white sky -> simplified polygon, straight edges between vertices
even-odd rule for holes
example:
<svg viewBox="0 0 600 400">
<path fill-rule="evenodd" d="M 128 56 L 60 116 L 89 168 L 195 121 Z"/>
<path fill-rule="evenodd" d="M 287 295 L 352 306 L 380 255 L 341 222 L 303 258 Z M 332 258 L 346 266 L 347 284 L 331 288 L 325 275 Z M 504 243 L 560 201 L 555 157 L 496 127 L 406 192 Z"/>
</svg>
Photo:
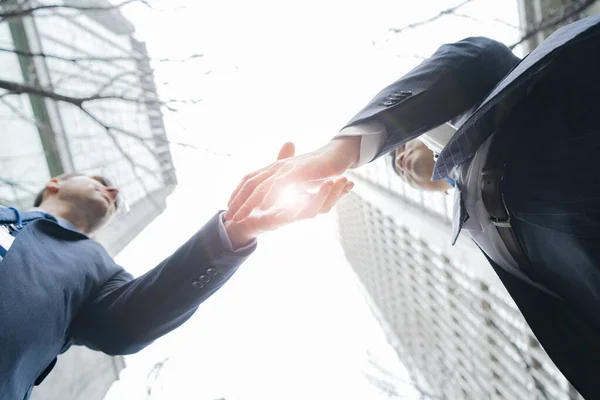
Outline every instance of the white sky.
<svg viewBox="0 0 600 400">
<path fill-rule="evenodd" d="M 168 201 L 168 209 L 117 257 L 117 261 L 138 276 L 169 254 L 226 204 L 226 199 L 244 174 L 271 162 L 283 141 L 294 141 L 300 153 L 309 151 L 327 140 L 380 90 L 419 62 L 413 55 L 428 56 L 441 44 L 474 35 L 485 35 L 510 43 L 518 37 L 517 30 L 493 21 L 494 17 L 517 25 L 516 1 L 476 0 L 461 12 L 482 18 L 483 23 L 455 17 L 445 18 L 429 26 L 394 35 L 387 30 L 426 18 L 459 2 L 444 1 L 364 0 L 360 1 L 308 0 L 294 3 L 264 0 L 194 1 L 172 0 L 160 2 L 167 11 L 152 11 L 136 5 L 125 10 L 155 58 L 182 58 L 194 53 L 205 53 L 205 58 L 186 63 L 164 63 L 156 65 L 158 86 L 164 98 L 205 99 L 201 104 L 183 107 L 179 113 L 166 115 L 167 129 L 172 140 L 190 143 L 228 157 L 177 147 L 173 148 L 180 184 L 174 195 Z M 183 326 L 140 353 L 127 358 L 128 366 L 105 400 L 146 398 L 146 378 L 153 364 L 169 356 L 155 387 L 162 387 L 151 399 L 210 400 L 225 399 L 385 399 L 364 377 L 364 371 L 370 371 L 368 352 L 400 379 L 406 379 L 405 372 L 393 356 L 368 309 L 335 236 L 336 227 L 332 215 L 308 221 L 260 238 L 259 248 L 234 277 Z M 408 389 L 403 389 L 407 399 L 416 395 Z"/>
</svg>

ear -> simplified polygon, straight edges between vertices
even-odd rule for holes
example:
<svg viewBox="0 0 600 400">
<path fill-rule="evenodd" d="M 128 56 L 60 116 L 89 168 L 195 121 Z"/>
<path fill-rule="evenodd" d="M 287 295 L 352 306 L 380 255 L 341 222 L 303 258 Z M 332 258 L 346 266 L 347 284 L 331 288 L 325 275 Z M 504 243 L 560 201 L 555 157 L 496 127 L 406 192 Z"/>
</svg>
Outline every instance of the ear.
<svg viewBox="0 0 600 400">
<path fill-rule="evenodd" d="M 54 194 L 58 192 L 59 190 L 60 185 L 58 179 L 54 178 L 47 182 L 45 188 L 48 193 L 52 193 Z"/>
</svg>

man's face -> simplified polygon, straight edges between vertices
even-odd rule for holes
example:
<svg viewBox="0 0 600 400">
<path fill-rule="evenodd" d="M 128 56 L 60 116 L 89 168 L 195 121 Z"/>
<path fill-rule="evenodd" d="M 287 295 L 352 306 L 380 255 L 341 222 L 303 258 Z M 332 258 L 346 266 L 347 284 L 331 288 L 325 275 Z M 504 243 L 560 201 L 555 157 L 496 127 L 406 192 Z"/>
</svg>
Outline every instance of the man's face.
<svg viewBox="0 0 600 400">
<path fill-rule="evenodd" d="M 430 181 L 435 163 L 433 152 L 424 144 L 419 139 L 414 139 L 397 148 L 394 152 L 394 156 L 395 170 L 401 178 L 412 186 L 423 190 L 438 191 L 446 191 L 449 187 L 448 183 L 444 180 L 438 181 Z"/>
<path fill-rule="evenodd" d="M 118 190 L 114 187 L 105 179 L 99 176 L 76 176 L 68 179 L 56 182 L 58 189 L 56 193 L 59 200 L 63 201 L 76 208 L 77 212 L 87 219 L 91 226 L 98 227 L 102 226 L 115 212 L 117 208 L 118 194 Z"/>
</svg>

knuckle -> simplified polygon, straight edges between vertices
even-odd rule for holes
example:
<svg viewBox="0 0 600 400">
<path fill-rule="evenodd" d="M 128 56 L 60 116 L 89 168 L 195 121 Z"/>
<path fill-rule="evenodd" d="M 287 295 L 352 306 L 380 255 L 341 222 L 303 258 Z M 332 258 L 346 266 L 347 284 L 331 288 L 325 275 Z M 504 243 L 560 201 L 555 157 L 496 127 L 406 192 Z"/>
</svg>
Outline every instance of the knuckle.
<svg viewBox="0 0 600 400">
<path fill-rule="evenodd" d="M 268 185 L 264 183 L 263 183 L 259 185 L 258 185 L 255 190 L 256 193 L 264 195 L 267 191 L 268 189 Z"/>
<path fill-rule="evenodd" d="M 250 214 L 250 207 L 246 205 L 244 205 L 239 209 L 238 213 L 241 215 L 246 215 Z"/>
<path fill-rule="evenodd" d="M 254 181 L 252 180 L 250 180 L 243 185 L 240 191 L 241 194 L 246 195 L 247 195 L 254 190 L 254 188 L 256 185 Z"/>
<path fill-rule="evenodd" d="M 285 163 L 281 168 L 281 173 L 288 173 L 294 170 L 294 165 L 288 162 L 283 161 L 281 161 Z"/>
</svg>

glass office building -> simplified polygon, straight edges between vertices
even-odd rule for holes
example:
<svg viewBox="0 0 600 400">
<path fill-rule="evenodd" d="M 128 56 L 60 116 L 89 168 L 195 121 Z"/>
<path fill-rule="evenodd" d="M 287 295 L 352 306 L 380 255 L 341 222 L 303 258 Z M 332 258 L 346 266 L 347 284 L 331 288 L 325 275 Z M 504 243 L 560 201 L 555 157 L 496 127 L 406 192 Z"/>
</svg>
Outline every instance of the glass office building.
<svg viewBox="0 0 600 400">
<path fill-rule="evenodd" d="M 455 246 L 451 246 L 449 201 L 453 195 L 420 194 L 402 182 L 392 169 L 388 159 L 382 158 L 352 173 L 357 184 L 353 192 L 338 206 L 340 239 L 347 258 L 376 306 L 383 326 L 403 361 L 411 372 L 415 385 L 428 398 L 467 399 L 557 399 L 572 400 L 582 398 L 556 368 L 536 339 L 512 300 L 478 248 L 463 234 Z"/>
<path fill-rule="evenodd" d="M 112 254 L 116 253 L 155 216 L 164 209 L 164 201 L 177 183 L 148 57 L 144 44 L 135 39 L 133 26 L 114 8 L 109 11 L 57 11 L 34 18 L 13 19 L 0 25 L 0 46 L 30 53 L 42 53 L 59 57 L 28 57 L 0 51 L 0 60 L 5 67 L 0 78 L 39 87 L 72 97 L 84 97 L 92 95 L 126 97 L 128 101 L 117 98 L 84 102 L 85 109 L 101 121 L 101 125 L 73 104 L 33 95 L 9 95 L 0 98 L 0 112 L 5 128 L 0 134 L 3 145 L 0 151 L 0 203 L 25 208 L 30 207 L 35 195 L 50 177 L 72 171 L 105 175 L 116 183 L 131 210 L 98 236 Z M 110 6 L 108 2 L 70 0 L 76 6 Z"/>
<path fill-rule="evenodd" d="M 95 95 L 122 97 L 84 102 L 84 108 L 103 123 L 97 123 L 74 104 L 32 94 L 9 94 L 0 88 L 0 115 L 3 127 L 0 134 L 0 204 L 26 209 L 31 207 L 36 194 L 52 176 L 75 171 L 106 176 L 116 183 L 130 210 L 120 215 L 95 237 L 112 255 L 116 254 L 165 208 L 165 202 L 177 183 L 146 46 L 134 38 L 134 28 L 117 9 L 88 11 L 54 9 L 0 22 L 0 48 L 9 51 L 0 51 L 0 79 L 30 86 L 73 97 L 83 97 Z M 41 386 L 34 390 L 33 399 L 101 399 L 124 365 L 120 357 L 113 358 L 75 346 L 59 358 L 56 368 Z M 65 4 L 77 7 L 110 7 L 111 3 L 104 0 L 64 0 Z M 16 0 L 3 1 L 0 9 L 15 8 Z M 38 4 L 57 4 L 57 1 L 28 2 L 28 7 Z M 45 57 L 31 55 L 42 53 Z"/>
</svg>

